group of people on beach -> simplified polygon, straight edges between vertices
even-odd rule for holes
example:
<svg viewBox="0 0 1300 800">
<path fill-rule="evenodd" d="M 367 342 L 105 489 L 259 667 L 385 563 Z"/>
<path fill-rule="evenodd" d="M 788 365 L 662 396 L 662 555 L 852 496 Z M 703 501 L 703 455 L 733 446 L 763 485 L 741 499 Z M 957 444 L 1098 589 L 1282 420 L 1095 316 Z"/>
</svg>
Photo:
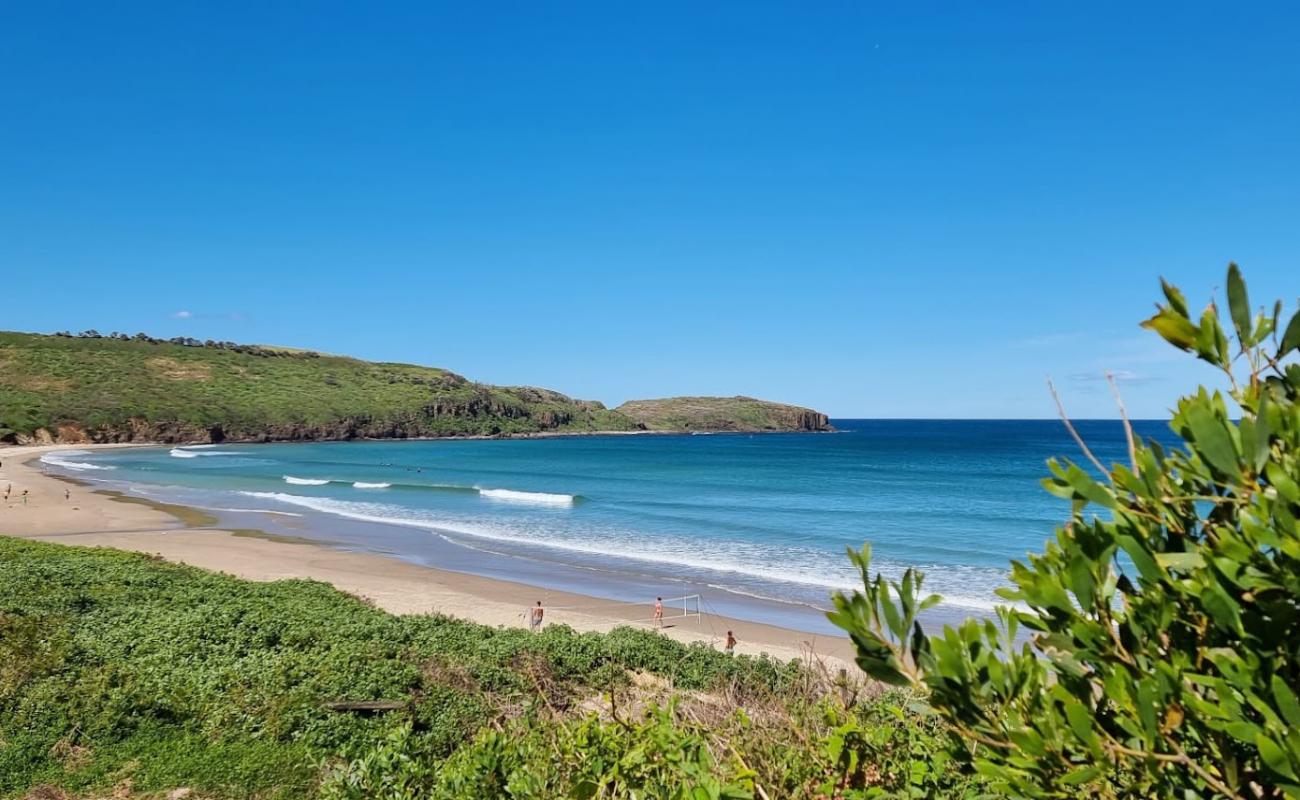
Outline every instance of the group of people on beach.
<svg viewBox="0 0 1300 800">
<path fill-rule="evenodd" d="M 28 504 L 29 490 L 25 488 L 23 488 L 20 494 L 22 505 L 26 506 Z M 13 487 L 11 483 L 6 485 L 6 489 L 4 495 L 4 499 L 7 503 L 11 496 Z M 70 499 L 70 490 L 65 488 L 65 501 Z"/>
<path fill-rule="evenodd" d="M 535 633 L 541 629 L 545 614 L 545 609 L 542 601 L 538 600 L 535 606 L 528 611 L 529 629 Z M 663 601 L 662 597 L 656 597 L 653 620 L 656 628 L 663 628 L 664 612 Z M 737 640 L 732 630 L 727 630 L 724 651 L 728 655 L 734 655 Z"/>
<path fill-rule="evenodd" d="M 21 499 L 23 506 L 28 504 L 29 490 L 24 488 L 21 492 Z M 7 502 L 10 498 L 12 491 L 12 484 L 7 484 L 4 499 Z"/>
</svg>

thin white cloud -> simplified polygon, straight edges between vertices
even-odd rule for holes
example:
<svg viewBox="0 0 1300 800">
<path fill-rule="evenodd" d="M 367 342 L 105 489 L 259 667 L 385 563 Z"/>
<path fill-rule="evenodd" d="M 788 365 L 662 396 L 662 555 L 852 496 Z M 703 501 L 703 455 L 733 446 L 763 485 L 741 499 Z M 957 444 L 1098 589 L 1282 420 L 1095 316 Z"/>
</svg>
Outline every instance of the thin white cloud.
<svg viewBox="0 0 1300 800">
<path fill-rule="evenodd" d="M 210 313 L 208 312 L 195 312 L 188 310 L 181 310 L 169 314 L 170 318 L 178 320 L 225 320 L 237 322 L 241 322 L 247 320 L 247 315 L 239 311 Z"/>
<path fill-rule="evenodd" d="M 1142 384 L 1156 379 L 1152 376 L 1127 370 L 1113 370 L 1108 374 L 1118 383 L 1125 383 Z M 1079 383 L 1106 382 L 1106 371 L 1090 372 L 1076 372 L 1070 376 L 1072 381 Z"/>
</svg>

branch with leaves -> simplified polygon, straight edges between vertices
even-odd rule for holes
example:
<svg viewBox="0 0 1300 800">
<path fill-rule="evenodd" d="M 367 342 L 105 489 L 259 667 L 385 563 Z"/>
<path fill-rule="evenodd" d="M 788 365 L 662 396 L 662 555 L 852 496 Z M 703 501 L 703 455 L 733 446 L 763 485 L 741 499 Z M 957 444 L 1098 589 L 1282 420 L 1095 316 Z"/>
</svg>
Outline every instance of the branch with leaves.
<svg viewBox="0 0 1300 800">
<path fill-rule="evenodd" d="M 1042 553 L 1012 564 L 1011 585 L 1000 594 L 1017 605 L 998 608 L 996 620 L 971 620 L 929 637 L 916 617 L 940 599 L 922 592 L 923 575 L 909 569 L 898 582 L 871 575 L 869 546 L 849 554 L 862 577 L 862 590 L 835 595 L 830 620 L 850 634 L 862 669 L 882 682 L 917 687 L 950 728 L 950 750 L 1007 795 L 1041 798 L 1089 796 L 1108 798 L 1169 797 L 1300 798 L 1300 483 L 1300 367 L 1292 356 L 1300 346 L 1300 312 L 1282 326 L 1282 303 L 1252 312 L 1241 271 L 1230 264 L 1226 284 L 1228 323 L 1212 301 L 1194 321 L 1182 291 L 1162 281 L 1165 302 L 1142 325 L 1222 371 L 1231 387 L 1227 396 L 1201 387 L 1180 401 L 1170 423 L 1183 445 L 1173 451 L 1129 437 L 1129 464 L 1095 465 L 1100 475 L 1068 461 L 1050 461 L 1046 490 L 1071 503 L 1071 515 Z"/>
</svg>

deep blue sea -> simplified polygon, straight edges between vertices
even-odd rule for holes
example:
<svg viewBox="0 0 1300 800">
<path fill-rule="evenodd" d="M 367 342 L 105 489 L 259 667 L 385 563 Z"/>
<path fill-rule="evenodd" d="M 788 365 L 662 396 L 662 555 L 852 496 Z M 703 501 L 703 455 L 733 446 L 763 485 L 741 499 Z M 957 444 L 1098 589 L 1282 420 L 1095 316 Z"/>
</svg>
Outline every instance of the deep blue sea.
<svg viewBox="0 0 1300 800">
<path fill-rule="evenodd" d="M 141 494 L 215 510 L 225 524 L 324 540 L 339 548 L 382 553 L 429 565 L 627 601 L 702 592 L 713 610 L 816 630 L 827 628 L 816 609 L 827 606 L 830 592 L 855 584 L 844 550 L 871 541 L 879 569 L 894 575 L 910 564 L 925 570 L 928 588 L 942 595 L 951 616 L 988 612 L 1012 560 L 1041 549 L 1070 509 L 1040 488 L 1048 457 L 1083 458 L 1059 421 L 924 421 L 836 420 L 837 433 L 748 435 L 594 436 L 537 439 L 403 441 L 161 447 L 52 454 L 44 459 L 51 468 Z M 1125 449 L 1118 422 L 1084 421 L 1076 424 L 1102 461 L 1123 461 Z M 1139 434 L 1171 440 L 1165 422 L 1138 422 Z"/>
</svg>

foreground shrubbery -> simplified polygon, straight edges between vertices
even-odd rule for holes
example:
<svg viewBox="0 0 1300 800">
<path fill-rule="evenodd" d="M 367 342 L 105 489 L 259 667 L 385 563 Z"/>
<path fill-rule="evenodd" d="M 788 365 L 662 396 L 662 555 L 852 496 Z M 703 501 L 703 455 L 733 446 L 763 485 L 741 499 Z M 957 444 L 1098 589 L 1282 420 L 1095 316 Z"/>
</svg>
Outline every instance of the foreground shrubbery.
<svg viewBox="0 0 1300 800">
<path fill-rule="evenodd" d="M 1300 348 L 1300 312 L 1285 323 L 1280 304 L 1254 313 L 1239 271 L 1232 265 L 1226 283 L 1232 341 L 1213 303 L 1194 322 L 1182 293 L 1165 284 L 1166 302 L 1145 326 L 1220 370 L 1228 397 L 1202 389 L 1180 401 L 1171 425 L 1186 447 L 1172 451 L 1130 438 L 1130 463 L 1088 469 L 1053 462 L 1047 490 L 1073 503 L 1073 516 L 1042 553 L 1012 567 L 1013 588 L 1004 594 L 1028 610 L 1002 609 L 1001 625 L 972 621 L 930 639 L 914 618 L 928 604 L 917 572 L 892 583 L 870 575 L 869 550 L 853 555 L 862 572 L 864 590 L 835 598 L 834 620 L 854 636 L 862 668 L 883 681 L 921 689 L 948 725 L 950 754 L 987 776 L 996 791 L 1017 796 L 1300 798 L 1300 416 L 1300 364 L 1283 362 Z M 1017 629 L 1031 633 L 1032 646 L 1015 639 Z"/>
<path fill-rule="evenodd" d="M 906 694 L 891 694 L 846 707 L 828 696 L 815 701 L 799 696 L 757 703 L 751 713 L 682 697 L 625 718 L 591 715 L 542 723 L 531 719 L 515 720 L 500 729 L 487 730 L 443 762 L 418 748 L 403 729 L 361 758 L 333 769 L 326 782 L 325 795 L 332 800 L 362 800 L 366 798 L 431 798 L 457 800 L 498 797 L 525 798 L 783 798 L 978 797 L 981 782 L 960 770 L 940 745 L 944 734 L 939 722 L 904 706 Z"/>
<path fill-rule="evenodd" d="M 625 628 L 604 635 L 578 634 L 559 625 L 536 635 L 442 618 L 391 616 L 325 585 L 306 581 L 254 583 L 126 553 L 0 538 L 0 796 L 21 796 L 36 786 L 57 786 L 78 794 L 130 784 L 138 794 L 184 786 L 215 797 L 662 797 L 818 796 L 908 793 L 923 796 L 965 784 L 955 769 L 930 763 L 934 724 L 902 711 L 906 697 L 853 701 L 854 687 L 765 659 L 730 658 L 705 646 L 684 646 L 655 633 Z M 370 715 L 330 711 L 327 701 L 402 700 L 399 710 Z"/>
</svg>

